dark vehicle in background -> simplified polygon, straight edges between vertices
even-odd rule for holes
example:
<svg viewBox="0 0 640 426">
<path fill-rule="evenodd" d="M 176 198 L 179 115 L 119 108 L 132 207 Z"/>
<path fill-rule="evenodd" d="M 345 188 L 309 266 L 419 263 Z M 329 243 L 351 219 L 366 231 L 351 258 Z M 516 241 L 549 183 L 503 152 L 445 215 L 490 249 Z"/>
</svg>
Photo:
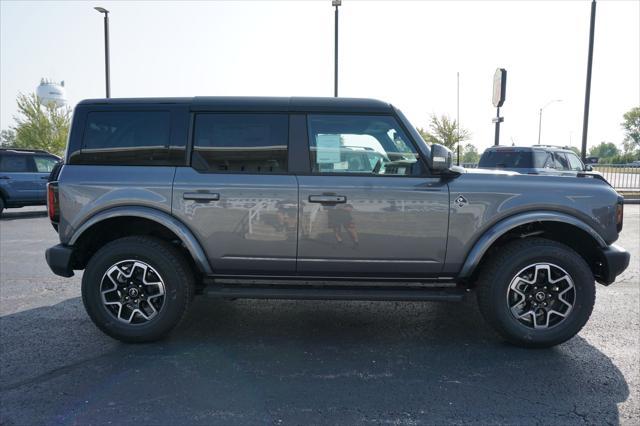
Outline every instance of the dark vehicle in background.
<svg viewBox="0 0 640 426">
<path fill-rule="evenodd" d="M 536 176 L 495 170 L 475 170 L 452 166 L 452 152 L 440 144 L 427 145 L 405 116 L 391 104 L 375 100 L 339 98 L 252 98 L 201 97 L 152 99 L 104 99 L 83 101 L 75 107 L 65 161 L 48 184 L 49 215 L 61 242 L 46 251 L 46 260 L 54 273 L 67 277 L 82 269 L 82 299 L 89 316 L 107 335 L 129 342 L 153 341 L 166 335 L 181 321 L 195 294 L 202 293 L 218 298 L 378 300 L 411 301 L 459 301 L 475 291 L 483 317 L 508 341 L 527 347 L 549 347 L 573 337 L 589 319 L 595 300 L 595 281 L 608 285 L 629 265 L 629 253 L 614 244 L 623 226 L 623 198 L 604 181 L 585 177 Z"/>
<path fill-rule="evenodd" d="M 584 165 L 576 153 L 569 148 L 544 145 L 536 145 L 529 147 L 517 147 L 499 146 L 486 149 L 479 160 L 478 168 L 489 169 L 495 169 L 513 171 L 524 174 L 575 176 L 579 173 L 589 172 L 594 173 L 590 165 Z"/>
<path fill-rule="evenodd" d="M 60 158 L 43 150 L 13 149 L 1 148 L 0 153 L 0 216 L 5 208 L 17 208 L 21 207 L 46 204 L 46 185 L 50 174 L 56 165 L 60 162 Z"/>
</svg>

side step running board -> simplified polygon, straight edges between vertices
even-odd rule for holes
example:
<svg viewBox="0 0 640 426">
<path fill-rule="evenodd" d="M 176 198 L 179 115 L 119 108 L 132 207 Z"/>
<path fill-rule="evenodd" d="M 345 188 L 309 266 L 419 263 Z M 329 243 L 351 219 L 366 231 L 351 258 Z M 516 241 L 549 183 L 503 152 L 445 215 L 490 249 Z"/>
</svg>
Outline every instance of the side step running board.
<svg viewBox="0 0 640 426">
<path fill-rule="evenodd" d="M 281 299 L 328 300 L 391 301 L 454 301 L 458 302 L 463 300 L 466 292 L 464 288 L 405 288 L 371 287 L 317 286 L 293 286 L 289 285 L 279 286 L 231 286 L 209 285 L 204 290 L 204 294 L 210 297 L 221 298 Z"/>
</svg>

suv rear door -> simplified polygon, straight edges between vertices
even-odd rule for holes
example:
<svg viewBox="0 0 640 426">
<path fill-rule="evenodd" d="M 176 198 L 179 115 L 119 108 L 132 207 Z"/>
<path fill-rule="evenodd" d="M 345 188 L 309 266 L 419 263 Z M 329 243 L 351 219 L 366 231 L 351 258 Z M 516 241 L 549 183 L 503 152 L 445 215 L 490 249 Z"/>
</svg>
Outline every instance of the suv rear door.
<svg viewBox="0 0 640 426">
<path fill-rule="evenodd" d="M 391 115 L 354 115 L 308 114 L 308 157 L 311 165 L 307 175 L 298 175 L 299 187 L 300 221 L 298 243 L 298 272 L 308 275 L 400 277 L 398 276 L 423 276 L 440 272 L 444 262 L 448 225 L 449 194 L 447 184 L 438 177 L 430 177 L 418 156 L 416 148 L 396 118 Z"/>
<path fill-rule="evenodd" d="M 287 274 L 295 272 L 298 223 L 298 188 L 296 176 L 289 174 L 289 116 L 287 112 L 259 113 L 201 111 L 193 113 L 192 152 L 189 167 L 177 167 L 174 181 L 172 213 L 188 225 L 203 246 L 214 271 L 218 274 Z"/>
</svg>

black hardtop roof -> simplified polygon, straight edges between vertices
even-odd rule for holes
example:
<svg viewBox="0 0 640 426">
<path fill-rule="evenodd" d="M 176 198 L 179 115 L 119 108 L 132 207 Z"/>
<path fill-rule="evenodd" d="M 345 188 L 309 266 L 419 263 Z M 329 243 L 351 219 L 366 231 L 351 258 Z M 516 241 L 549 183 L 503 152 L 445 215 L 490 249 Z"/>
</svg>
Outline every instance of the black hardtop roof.
<svg viewBox="0 0 640 426">
<path fill-rule="evenodd" d="M 356 98 L 310 97 L 222 97 L 187 97 L 165 98 L 124 98 L 90 99 L 81 101 L 78 105 L 120 105 L 124 106 L 145 105 L 162 105 L 171 104 L 188 105 L 194 110 L 206 110 L 210 109 L 236 111 L 277 111 L 352 112 L 390 113 L 393 109 L 391 104 L 374 99 Z"/>
</svg>

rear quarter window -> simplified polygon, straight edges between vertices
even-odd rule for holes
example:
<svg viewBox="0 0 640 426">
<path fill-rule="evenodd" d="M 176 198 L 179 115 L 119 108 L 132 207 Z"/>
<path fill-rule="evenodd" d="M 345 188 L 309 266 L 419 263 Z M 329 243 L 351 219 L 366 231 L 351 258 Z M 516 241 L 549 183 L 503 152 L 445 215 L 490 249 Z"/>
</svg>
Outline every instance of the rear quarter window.
<svg viewBox="0 0 640 426">
<path fill-rule="evenodd" d="M 89 111 L 86 116 L 83 133 L 80 155 L 73 156 L 73 164 L 120 165 L 152 165 L 156 166 L 171 165 L 175 163 L 170 152 L 171 126 L 171 111 Z"/>
</svg>

